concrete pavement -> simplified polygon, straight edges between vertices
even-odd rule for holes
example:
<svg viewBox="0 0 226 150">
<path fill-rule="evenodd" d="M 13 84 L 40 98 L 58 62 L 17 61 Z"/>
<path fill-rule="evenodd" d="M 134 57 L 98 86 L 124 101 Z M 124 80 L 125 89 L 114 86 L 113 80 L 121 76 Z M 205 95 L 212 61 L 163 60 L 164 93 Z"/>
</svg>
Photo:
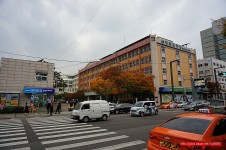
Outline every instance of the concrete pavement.
<svg viewBox="0 0 226 150">
<path fill-rule="evenodd" d="M 1 114 L 0 112 L 0 119 L 4 119 L 19 118 L 25 118 L 40 117 L 48 117 L 50 116 L 49 112 L 47 115 L 47 112 L 45 108 L 36 108 L 36 111 L 33 113 L 26 113 L 28 114 L 22 113 L 15 113 Z M 54 109 L 54 113 L 51 115 L 56 116 L 63 116 L 61 115 L 68 116 L 66 115 L 70 116 L 71 112 L 72 111 L 68 111 L 68 109 L 69 105 L 67 104 L 62 104 L 62 106 L 61 113 L 59 114 L 55 114 L 55 107 Z"/>
</svg>

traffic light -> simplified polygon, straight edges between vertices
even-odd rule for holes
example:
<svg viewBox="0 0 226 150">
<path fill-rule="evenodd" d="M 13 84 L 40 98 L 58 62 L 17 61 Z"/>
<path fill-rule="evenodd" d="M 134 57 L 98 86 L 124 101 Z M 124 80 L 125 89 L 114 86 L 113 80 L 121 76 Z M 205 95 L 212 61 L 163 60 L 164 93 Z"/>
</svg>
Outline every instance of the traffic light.
<svg viewBox="0 0 226 150">
<path fill-rule="evenodd" d="M 217 74 L 220 76 L 226 76 L 226 72 L 222 72 Z"/>
</svg>

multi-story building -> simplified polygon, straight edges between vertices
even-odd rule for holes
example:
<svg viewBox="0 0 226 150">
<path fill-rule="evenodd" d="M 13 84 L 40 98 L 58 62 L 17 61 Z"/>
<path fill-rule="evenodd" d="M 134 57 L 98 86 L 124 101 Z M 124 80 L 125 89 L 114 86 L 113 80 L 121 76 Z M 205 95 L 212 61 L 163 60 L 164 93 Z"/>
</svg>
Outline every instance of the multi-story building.
<svg viewBox="0 0 226 150">
<path fill-rule="evenodd" d="M 63 88 L 64 87 L 60 87 L 59 90 L 61 92 L 73 93 L 77 92 L 78 88 L 78 75 L 62 75 L 61 77 L 67 86 Z"/>
<path fill-rule="evenodd" d="M 221 34 L 223 27 L 223 22 L 226 21 L 226 17 L 215 20 L 212 23 L 212 27 L 207 29 L 200 32 L 202 45 L 203 54 L 203 58 L 213 58 L 224 61 L 226 62 L 226 38 Z"/>
<path fill-rule="evenodd" d="M 174 84 L 175 99 L 179 100 L 185 93 L 191 100 L 192 94 L 190 77 L 197 77 L 196 53 L 194 49 L 188 48 L 181 45 L 177 44 L 170 40 L 160 37 L 156 37 L 156 35 L 149 35 L 127 46 L 122 48 L 107 56 L 101 59 L 97 62 L 93 62 L 89 64 L 85 67 L 79 71 L 79 90 L 90 91 L 90 81 L 95 78 L 99 75 L 105 70 L 111 67 L 117 67 L 117 68 L 125 71 L 130 70 L 137 72 L 142 72 L 148 75 L 153 75 L 154 85 L 156 89 L 155 95 L 161 103 L 165 103 L 172 100 L 172 95 L 170 65 L 170 61 L 172 64 L 172 70 L 173 74 Z"/>
<path fill-rule="evenodd" d="M 199 78 L 203 78 L 208 82 L 214 82 L 218 81 L 220 83 L 222 91 L 219 92 L 219 98 L 226 98 L 226 76 L 220 76 L 217 74 L 224 72 L 226 72 L 226 67 L 225 69 L 226 63 L 226 62 L 219 60 L 218 60 L 214 58 L 207 58 L 205 59 L 201 59 L 197 61 L 198 67 L 198 74 Z M 208 92 L 206 92 L 203 96 L 207 98 L 208 98 Z M 216 72 L 216 75 L 214 73 L 214 68 Z M 216 79 L 215 80 L 215 75 L 216 77 Z"/>
<path fill-rule="evenodd" d="M 26 60 L 7 58 L 1 58 L 0 73 L 0 101 L 6 104 L 6 106 L 23 106 L 27 102 L 29 105 L 32 100 L 36 106 L 45 107 L 47 99 L 52 99 L 55 91 L 53 87 L 54 65 L 54 63 L 41 62 Z"/>
</svg>

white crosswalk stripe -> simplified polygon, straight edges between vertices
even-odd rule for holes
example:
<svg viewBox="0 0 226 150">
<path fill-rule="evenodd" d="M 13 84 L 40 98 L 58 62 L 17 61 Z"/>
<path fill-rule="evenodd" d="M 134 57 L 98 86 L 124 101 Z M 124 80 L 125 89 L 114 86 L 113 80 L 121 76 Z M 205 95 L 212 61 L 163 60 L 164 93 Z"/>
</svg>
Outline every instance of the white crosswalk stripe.
<svg viewBox="0 0 226 150">
<path fill-rule="evenodd" d="M 121 135 L 115 132 L 109 131 L 96 126 L 94 126 L 88 123 L 79 123 L 73 120 L 66 117 L 47 117 L 45 118 L 31 118 L 27 119 L 33 130 L 43 146 L 44 146 L 46 150 L 50 150 L 73 149 L 86 149 L 87 145 L 89 147 L 88 149 L 102 150 L 107 150 L 126 149 L 130 148 L 134 146 L 140 146 L 143 150 L 146 146 L 146 142 L 139 140 L 131 140 L 129 136 L 125 135 Z M 114 144 L 110 143 L 114 141 Z"/>
<path fill-rule="evenodd" d="M 28 147 L 28 142 L 24 127 L 21 121 L 22 120 L 16 119 L 8 119 L 4 120 L 0 120 L 0 149 L 12 149 L 9 147 L 19 147 L 15 149 L 21 149 L 30 150 L 30 147 Z"/>
</svg>

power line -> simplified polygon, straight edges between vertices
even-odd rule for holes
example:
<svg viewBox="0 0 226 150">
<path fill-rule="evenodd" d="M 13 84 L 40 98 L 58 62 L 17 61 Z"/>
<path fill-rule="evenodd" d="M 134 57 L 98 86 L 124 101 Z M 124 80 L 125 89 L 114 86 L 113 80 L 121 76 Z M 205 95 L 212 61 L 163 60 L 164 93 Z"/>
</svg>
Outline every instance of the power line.
<svg viewBox="0 0 226 150">
<path fill-rule="evenodd" d="M 104 4 L 105 0 L 103 0 L 102 3 L 100 3 L 95 11 L 88 21 L 83 27 L 78 34 L 78 36 L 69 43 L 69 44 L 57 58 L 59 58 L 61 56 L 73 45 L 74 41 L 76 41 L 78 38 L 82 33 L 82 31 L 83 33 L 85 29 L 92 20 L 98 11 L 102 6 Z"/>
<path fill-rule="evenodd" d="M 9 52 L 0 51 L 0 53 L 3 53 L 13 55 L 25 57 L 34 58 L 43 59 L 47 60 L 60 61 L 67 62 L 76 63 L 74 62 L 81 63 L 86 63 L 95 62 L 93 61 L 80 61 L 66 60 L 61 59 L 47 58 L 40 57 L 34 56 L 32 56 L 21 54 Z"/>
</svg>

